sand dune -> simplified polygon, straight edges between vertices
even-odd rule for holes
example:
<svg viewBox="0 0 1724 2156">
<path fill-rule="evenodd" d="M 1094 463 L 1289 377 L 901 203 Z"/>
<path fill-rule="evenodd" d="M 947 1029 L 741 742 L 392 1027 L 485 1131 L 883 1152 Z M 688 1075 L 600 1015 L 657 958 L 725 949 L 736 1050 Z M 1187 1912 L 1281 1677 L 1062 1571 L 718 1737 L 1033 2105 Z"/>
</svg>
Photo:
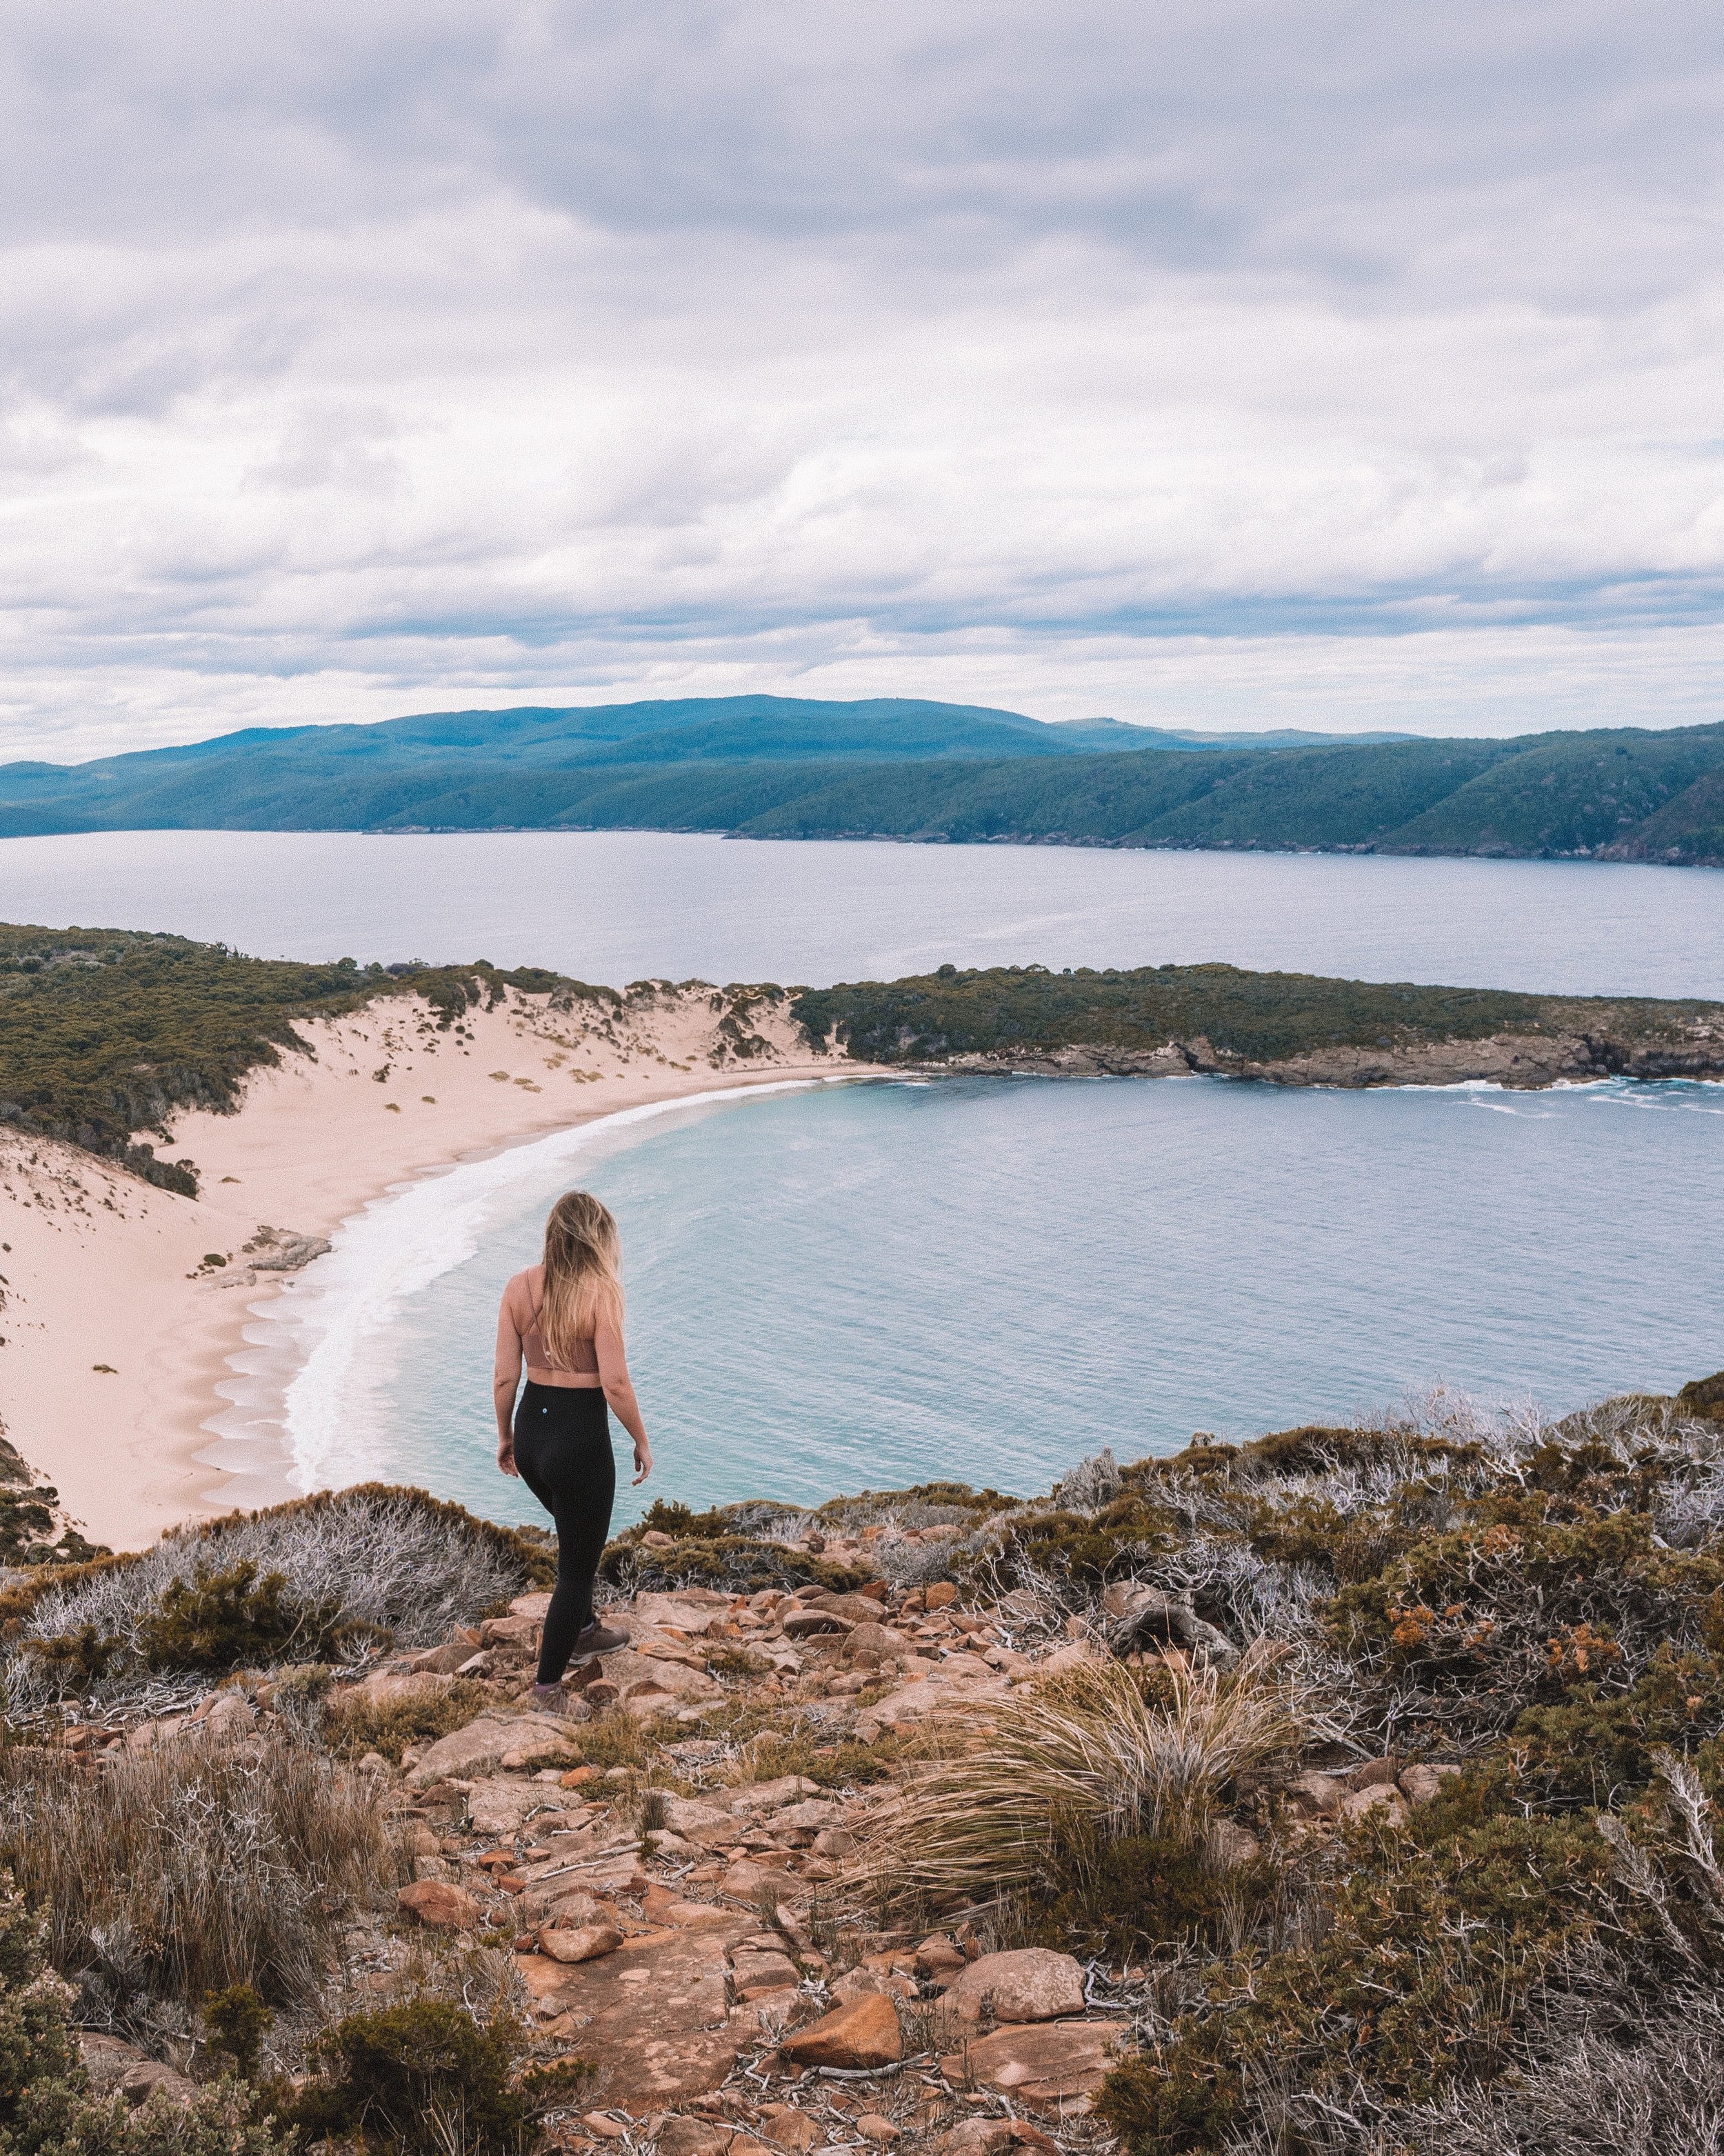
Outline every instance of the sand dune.
<svg viewBox="0 0 1724 2156">
<path fill-rule="evenodd" d="M 444 1031 L 420 998 L 393 998 L 350 1019 L 301 1024 L 308 1051 L 252 1074 L 237 1113 L 183 1115 L 157 1153 L 196 1162 L 202 1190 L 196 1201 L 156 1188 L 76 1148 L 9 1133 L 0 1138 L 0 1364 L 6 1435 L 60 1492 L 68 1513 L 98 1542 L 136 1547 L 178 1520 L 231 1508 L 238 1486 L 197 1460 L 249 1314 L 294 1276 L 253 1269 L 248 1258 L 275 1255 L 286 1235 L 326 1239 L 369 1200 L 418 1174 L 627 1107 L 741 1084 L 859 1071 L 859 1065 L 810 1055 L 803 1037 L 772 1005 L 738 1008 L 716 991 L 669 988 L 635 992 L 621 1009 L 584 1002 L 561 1010 L 519 993 Z"/>
</svg>

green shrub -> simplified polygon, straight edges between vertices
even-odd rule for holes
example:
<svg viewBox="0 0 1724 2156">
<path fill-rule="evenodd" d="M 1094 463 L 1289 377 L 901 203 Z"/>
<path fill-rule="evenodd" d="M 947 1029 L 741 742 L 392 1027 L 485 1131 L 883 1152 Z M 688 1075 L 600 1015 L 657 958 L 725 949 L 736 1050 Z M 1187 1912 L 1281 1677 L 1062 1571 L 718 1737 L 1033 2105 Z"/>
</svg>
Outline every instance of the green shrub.
<svg viewBox="0 0 1724 2156">
<path fill-rule="evenodd" d="M 285 1574 L 273 1571 L 260 1577 L 255 1562 L 244 1559 L 219 1572 L 199 1563 L 189 1580 L 172 1579 L 138 1627 L 135 1642 L 146 1667 L 157 1671 L 186 1670 L 223 1672 L 238 1669 L 267 1667 L 282 1661 L 319 1661 L 337 1660 L 351 1631 L 340 1624 L 338 1609 L 326 1602 L 298 1605 L 285 1599 L 289 1585 Z"/>
<path fill-rule="evenodd" d="M 824 1523 L 844 1528 L 903 1513 L 945 1512 L 956 1522 L 975 1522 L 993 1513 L 1014 1508 L 1022 1501 L 988 1486 L 979 1491 L 967 1484 L 949 1481 L 936 1481 L 879 1492 L 870 1490 L 827 1500 L 815 1515 Z M 918 1518 L 916 1524 L 932 1524 L 926 1518 Z"/>
<path fill-rule="evenodd" d="M 72 1632 L 28 1640 L 25 1651 L 41 1671 L 55 1692 L 61 1696 L 83 1696 L 109 1674 L 120 1656 L 123 1642 L 101 1632 L 96 1625 L 88 1621 Z"/>
<path fill-rule="evenodd" d="M 236 2072 L 247 2080 L 256 2080 L 260 2065 L 262 2044 L 274 2017 L 256 1989 L 249 1984 L 236 1984 L 208 1994 L 203 2005 L 203 2020 L 206 2036 L 212 2048 L 233 2060 Z"/>
<path fill-rule="evenodd" d="M 1626 1510 L 1552 1519 L 1548 1496 L 1516 1491 L 1491 1493 L 1471 1505 L 1472 1523 L 1414 1542 L 1372 1579 L 1343 1585 L 1328 1606 L 1327 1623 L 1337 1644 L 1357 1663 L 1416 1683 L 1429 1695 L 1455 1701 L 1463 1718 L 1481 1727 L 1508 1722 L 1523 1706 L 1557 1698 L 1575 1684 L 1627 1689 L 1665 1643 L 1698 1646 L 1724 1580 L 1724 1561 L 1708 1549 L 1692 1553 L 1660 1548 L 1650 1515 Z"/>
<path fill-rule="evenodd" d="M 105 1552 L 84 1537 L 74 1527 L 64 1527 L 54 1540 L 56 1489 L 45 1486 L 22 1491 L 0 1491 L 0 1566 L 55 1566 L 85 1563 Z"/>
<path fill-rule="evenodd" d="M 1097 2108 L 1135 2156 L 1218 2150 L 1244 2118 L 1267 2061 L 1286 2082 L 1329 2102 L 1356 2103 L 1362 2084 L 1376 2103 L 1426 2101 L 1460 2079 L 1491 2079 L 1511 2064 L 1517 2032 L 1534 1990 L 1597 1931 L 1613 1869 L 1609 1849 L 1590 1820 L 1492 1815 L 1479 1787 L 1471 1784 L 1416 1813 L 1405 1832 L 1367 1822 L 1344 1837 L 1315 1943 L 1262 1959 L 1242 1955 L 1211 1972 L 1209 2005 L 1181 2018 L 1165 2042 L 1126 2061 L 1109 2076 Z"/>
<path fill-rule="evenodd" d="M 1255 1505 L 1249 1512 L 1249 1545 L 1258 1556 L 1283 1565 L 1310 1568 L 1342 1584 L 1368 1582 L 1405 1553 L 1418 1536 L 1393 1517 L 1389 1507 L 1377 1506 L 1342 1512 L 1331 1499 L 1309 1493 L 1280 1506 Z"/>
<path fill-rule="evenodd" d="M 1140 1957 L 1147 1947 L 1171 1944 L 1219 1944 L 1275 1902 L 1282 1881 L 1280 1863 L 1266 1855 L 1223 1873 L 1207 1861 L 1203 1850 L 1184 1835 L 1135 1832 L 1115 1837 L 1092 1836 L 1090 1846 L 1070 1845 L 1062 1854 L 1070 1883 L 1054 1889 L 1033 1922 L 1033 1936 L 1040 1943 L 1069 1953 L 1080 1948 L 1129 1960 Z"/>
<path fill-rule="evenodd" d="M 871 1575 L 865 1570 L 839 1565 L 780 1544 L 731 1532 L 695 1533 L 667 1547 L 644 1547 L 638 1527 L 608 1546 L 600 1561 L 599 1577 L 625 1592 L 669 1589 L 685 1585 L 710 1586 L 743 1595 L 770 1588 L 792 1589 L 811 1585 L 843 1593 L 859 1586 Z"/>
<path fill-rule="evenodd" d="M 307 2053 L 313 2076 L 291 2107 L 290 2116 L 310 2139 L 356 2136 L 368 2148 L 418 2156 L 432 2148 L 458 2147 L 470 2156 L 527 2156 L 546 2112 L 574 2102 L 592 2071 L 577 2060 L 516 2073 L 527 2040 L 521 2024 L 504 2015 L 482 2024 L 463 2009 L 444 1999 L 428 1998 L 346 2018 L 314 2040 Z"/>
<path fill-rule="evenodd" d="M 1177 1547 L 1181 1529 L 1178 1516 L 1167 1507 L 1151 1502 L 1138 1491 L 1128 1491 L 1091 1514 L 1058 1509 L 1012 1515 L 965 1564 L 967 1573 L 1010 1590 L 1030 1573 L 1052 1574 L 1082 1589 L 1093 1589 L 1115 1578 L 1131 1576 Z"/>
</svg>

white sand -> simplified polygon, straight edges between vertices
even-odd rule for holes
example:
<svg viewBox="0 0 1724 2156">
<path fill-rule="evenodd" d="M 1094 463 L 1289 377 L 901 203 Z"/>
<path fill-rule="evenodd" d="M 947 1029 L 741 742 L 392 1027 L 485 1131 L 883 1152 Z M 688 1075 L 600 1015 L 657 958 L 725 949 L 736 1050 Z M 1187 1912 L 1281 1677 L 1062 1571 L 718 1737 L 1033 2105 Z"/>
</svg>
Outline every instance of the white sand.
<svg viewBox="0 0 1724 2156">
<path fill-rule="evenodd" d="M 511 994 L 495 1011 L 468 1013 L 469 1039 L 441 1030 L 421 999 L 393 997 L 350 1020 L 300 1023 L 310 1050 L 252 1074 L 235 1115 L 185 1114 L 157 1155 L 196 1162 L 202 1194 L 195 1201 L 152 1187 L 74 1148 L 9 1134 L 0 1139 L 0 1360 L 6 1435 L 59 1490 L 68 1512 L 98 1543 L 137 1548 L 176 1522 L 232 1508 L 228 1481 L 197 1460 L 250 1309 L 277 1290 L 277 1276 L 251 1275 L 244 1249 L 262 1227 L 326 1238 L 370 1200 L 418 1174 L 629 1106 L 744 1084 L 861 1072 L 864 1065 L 813 1056 L 787 1018 L 762 1005 L 736 1021 L 717 993 L 668 988 L 639 994 L 616 1019 L 599 1004 L 552 1011 L 543 998 Z M 223 1270 L 201 1268 L 209 1252 L 229 1260 Z"/>
</svg>

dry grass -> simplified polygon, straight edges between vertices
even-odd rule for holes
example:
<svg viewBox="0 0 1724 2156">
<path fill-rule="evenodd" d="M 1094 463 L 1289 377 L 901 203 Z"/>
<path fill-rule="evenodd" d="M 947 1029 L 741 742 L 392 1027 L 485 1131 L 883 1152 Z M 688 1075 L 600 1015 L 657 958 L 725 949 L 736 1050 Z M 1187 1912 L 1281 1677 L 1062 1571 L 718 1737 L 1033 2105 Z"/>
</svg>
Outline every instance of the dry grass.
<svg viewBox="0 0 1724 2156">
<path fill-rule="evenodd" d="M 873 1821 L 859 1875 L 886 1902 L 916 1897 L 981 1907 L 1012 1895 L 1039 1892 L 1061 1879 L 1072 1859 L 1126 1834 L 1152 1834 L 1195 1848 L 1205 1837 L 1223 1789 L 1244 1772 L 1296 1745 L 1302 1732 L 1297 1707 L 1286 1692 L 1256 1681 L 1223 1681 L 1209 1672 L 1146 1676 L 1123 1664 L 1089 1666 L 978 1707 L 973 1716 L 988 1732 L 916 1779 Z"/>
<path fill-rule="evenodd" d="M 146 2025 L 162 2001 L 198 2005 L 209 1991 L 249 1983 L 273 2005 L 300 2003 L 320 1989 L 334 1932 L 351 1911 L 401 1876 L 401 1859 L 382 1819 L 376 1792 L 305 1744 L 259 1738 L 236 1746 L 193 1735 L 150 1753 L 124 1756 L 96 1773 L 50 1752 L 18 1748 L 0 1753 L 0 1856 L 48 1922 L 51 1959 L 82 1989 L 81 2018 L 121 2025 Z"/>
</svg>

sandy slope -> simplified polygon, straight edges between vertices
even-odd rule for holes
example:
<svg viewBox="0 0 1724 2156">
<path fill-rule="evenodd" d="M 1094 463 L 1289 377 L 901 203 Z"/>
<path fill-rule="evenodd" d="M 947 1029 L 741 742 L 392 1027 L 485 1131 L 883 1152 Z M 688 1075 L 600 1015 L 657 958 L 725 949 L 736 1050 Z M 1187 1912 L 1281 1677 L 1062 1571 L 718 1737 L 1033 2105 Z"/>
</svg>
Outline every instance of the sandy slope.
<svg viewBox="0 0 1724 2156">
<path fill-rule="evenodd" d="M 605 1006 L 580 1004 L 563 1011 L 516 993 L 493 1011 L 468 1014 L 465 1037 L 442 1030 L 417 998 L 393 998 L 352 1019 L 301 1024 L 310 1052 L 253 1074 L 237 1115 L 185 1115 L 159 1154 L 196 1162 L 203 1193 L 196 1202 L 148 1186 L 74 1148 L 9 1134 L 0 1138 L 0 1378 L 6 1435 L 61 1493 L 68 1511 L 95 1539 L 119 1547 L 140 1546 L 177 1519 L 232 1505 L 224 1479 L 195 1460 L 249 1311 L 279 1291 L 282 1276 L 250 1271 L 244 1250 L 263 1228 L 325 1237 L 374 1196 L 418 1173 L 635 1105 L 742 1084 L 859 1070 L 839 1059 L 811 1059 L 800 1034 L 770 1005 L 738 1010 L 716 993 L 667 988 L 636 993 L 614 1018 Z"/>
</svg>

